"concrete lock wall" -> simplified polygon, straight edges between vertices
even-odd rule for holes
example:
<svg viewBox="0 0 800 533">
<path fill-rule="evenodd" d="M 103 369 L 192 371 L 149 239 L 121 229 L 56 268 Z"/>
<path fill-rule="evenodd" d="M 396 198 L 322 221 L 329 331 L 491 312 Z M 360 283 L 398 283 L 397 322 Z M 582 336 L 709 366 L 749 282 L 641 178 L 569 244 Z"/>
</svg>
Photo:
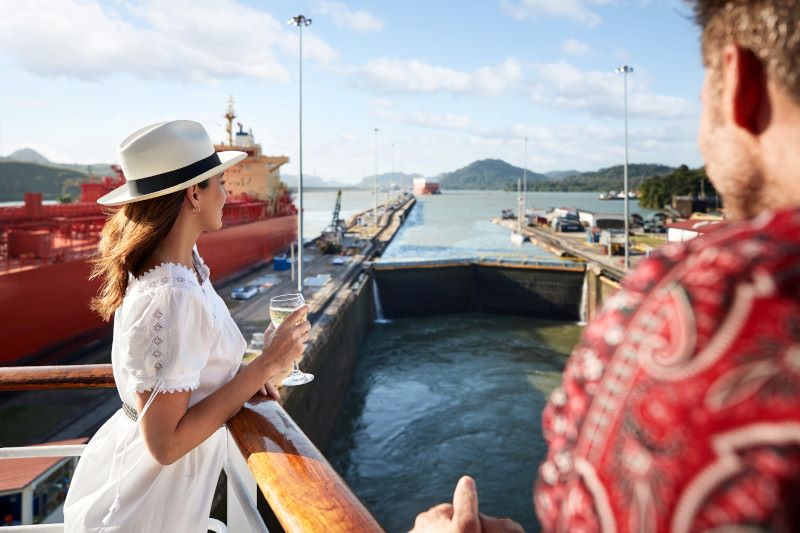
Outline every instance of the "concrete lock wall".
<svg viewBox="0 0 800 533">
<path fill-rule="evenodd" d="M 388 317 L 414 316 L 477 311 L 515 314 L 565 320 L 578 320 L 584 272 L 575 270 L 501 267 L 470 264 L 450 267 L 422 268 L 402 268 L 364 273 L 349 287 L 342 289 L 314 323 L 313 340 L 307 349 L 300 368 L 315 374 L 315 380 L 308 385 L 283 389 L 283 406 L 319 449 L 326 447 L 342 402 L 352 381 L 360 348 L 375 316 L 372 275 L 376 278 L 384 313 Z"/>
<path fill-rule="evenodd" d="M 298 387 L 286 387 L 281 391 L 284 395 L 282 405 L 303 431 L 319 449 L 325 449 L 341 405 L 354 375 L 358 353 L 372 321 L 373 314 L 371 282 L 369 275 L 363 274 L 352 286 L 341 291 L 313 325 L 312 340 L 299 367 L 315 375 L 314 382 Z"/>
<path fill-rule="evenodd" d="M 617 280 L 612 279 L 603 274 L 600 270 L 589 268 L 586 273 L 587 279 L 587 316 L 588 320 L 592 320 L 600 311 L 605 301 L 615 294 L 619 288 L 619 284 Z"/>
<path fill-rule="evenodd" d="M 576 269 L 503 267 L 473 264 L 468 265 L 416 268 L 377 269 L 375 273 L 385 317 L 390 318 L 476 311 L 525 315 L 565 320 L 578 320 L 584 272 Z"/>
</svg>

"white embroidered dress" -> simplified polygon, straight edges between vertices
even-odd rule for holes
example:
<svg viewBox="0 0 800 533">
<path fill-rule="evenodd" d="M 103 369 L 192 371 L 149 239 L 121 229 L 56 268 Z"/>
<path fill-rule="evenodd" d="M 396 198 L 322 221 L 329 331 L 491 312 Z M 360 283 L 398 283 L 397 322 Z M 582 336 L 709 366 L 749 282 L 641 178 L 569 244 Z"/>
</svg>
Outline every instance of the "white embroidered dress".
<svg viewBox="0 0 800 533">
<path fill-rule="evenodd" d="M 189 406 L 194 405 L 229 381 L 238 370 L 246 343 L 223 301 L 214 290 L 208 278 L 209 270 L 195 254 L 195 266 L 203 279 L 202 285 L 191 270 L 181 265 L 163 263 L 138 278 L 132 276 L 121 307 L 115 312 L 112 351 L 113 372 L 121 400 L 130 406 L 136 406 L 135 391 L 157 390 L 159 394 L 192 390 Z M 165 466 L 157 462 L 147 449 L 138 426 L 120 408 L 98 431 L 90 441 L 76 469 L 64 507 L 65 531 L 69 533 L 85 532 L 110 533 L 147 532 L 194 533 L 207 531 L 211 502 L 222 465 L 226 457 L 226 430 L 221 428 L 201 444 L 171 465 Z"/>
</svg>

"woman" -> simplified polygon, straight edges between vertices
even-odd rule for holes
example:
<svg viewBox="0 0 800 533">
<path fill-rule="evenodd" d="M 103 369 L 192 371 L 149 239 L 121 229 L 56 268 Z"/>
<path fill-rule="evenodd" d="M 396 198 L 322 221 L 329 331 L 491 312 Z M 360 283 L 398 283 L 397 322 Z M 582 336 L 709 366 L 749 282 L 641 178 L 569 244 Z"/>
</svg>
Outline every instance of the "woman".
<svg viewBox="0 0 800 533">
<path fill-rule="evenodd" d="M 206 532 L 212 497 L 226 452 L 225 424 L 257 391 L 276 400 L 277 392 L 269 382 L 289 368 L 309 337 L 310 325 L 305 318 L 306 308 L 297 309 L 278 329 L 267 328 L 263 353 L 246 367 L 239 368 L 246 344 L 227 308 L 209 282 L 209 272 L 194 246 L 201 232 L 221 229 L 225 198 L 223 171 L 245 158 L 242 152 L 215 153 L 210 138 L 200 124 L 190 121 L 174 121 L 147 126 L 133 133 L 120 145 L 120 159 L 127 183 L 98 200 L 103 205 L 122 206 L 105 224 L 92 276 L 102 278 L 102 289 L 91 305 L 106 320 L 114 316 L 112 359 L 115 381 L 123 404 L 90 441 L 78 465 L 64 507 L 66 532 Z"/>
</svg>

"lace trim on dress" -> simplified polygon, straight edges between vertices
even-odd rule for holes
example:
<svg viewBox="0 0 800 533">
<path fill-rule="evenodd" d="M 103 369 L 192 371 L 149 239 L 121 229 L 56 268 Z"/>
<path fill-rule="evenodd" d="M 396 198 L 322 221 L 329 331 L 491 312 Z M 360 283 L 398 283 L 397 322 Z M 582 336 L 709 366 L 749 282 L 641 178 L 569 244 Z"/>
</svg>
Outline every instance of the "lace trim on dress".
<svg viewBox="0 0 800 533">
<path fill-rule="evenodd" d="M 199 380 L 195 379 L 189 383 L 184 383 L 180 380 L 168 380 L 159 389 L 160 392 L 174 393 L 177 392 L 190 392 L 199 388 Z M 141 393 L 154 390 L 157 384 L 153 383 L 154 384 L 140 384 L 136 385 L 135 390 L 137 393 Z"/>
<path fill-rule="evenodd" d="M 185 286 L 202 288 L 191 269 L 180 263 L 165 262 L 155 266 L 139 276 L 134 278 L 137 283 L 137 288 L 139 292 L 143 292 L 152 289 L 168 285 L 172 279 L 175 286 Z"/>
</svg>

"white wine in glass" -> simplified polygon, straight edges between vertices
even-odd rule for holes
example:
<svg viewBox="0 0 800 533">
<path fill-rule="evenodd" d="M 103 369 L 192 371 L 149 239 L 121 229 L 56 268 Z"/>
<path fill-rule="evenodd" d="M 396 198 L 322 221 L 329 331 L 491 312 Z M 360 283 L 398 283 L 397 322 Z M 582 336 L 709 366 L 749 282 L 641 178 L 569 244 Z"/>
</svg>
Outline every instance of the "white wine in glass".
<svg viewBox="0 0 800 533">
<path fill-rule="evenodd" d="M 270 301 L 270 317 L 273 324 L 276 328 L 296 309 L 306 304 L 303 297 L 300 293 L 275 296 Z M 291 374 L 282 381 L 283 386 L 295 386 L 305 384 L 313 380 L 313 375 L 299 370 L 297 360 L 293 361 L 293 369 Z"/>
</svg>

